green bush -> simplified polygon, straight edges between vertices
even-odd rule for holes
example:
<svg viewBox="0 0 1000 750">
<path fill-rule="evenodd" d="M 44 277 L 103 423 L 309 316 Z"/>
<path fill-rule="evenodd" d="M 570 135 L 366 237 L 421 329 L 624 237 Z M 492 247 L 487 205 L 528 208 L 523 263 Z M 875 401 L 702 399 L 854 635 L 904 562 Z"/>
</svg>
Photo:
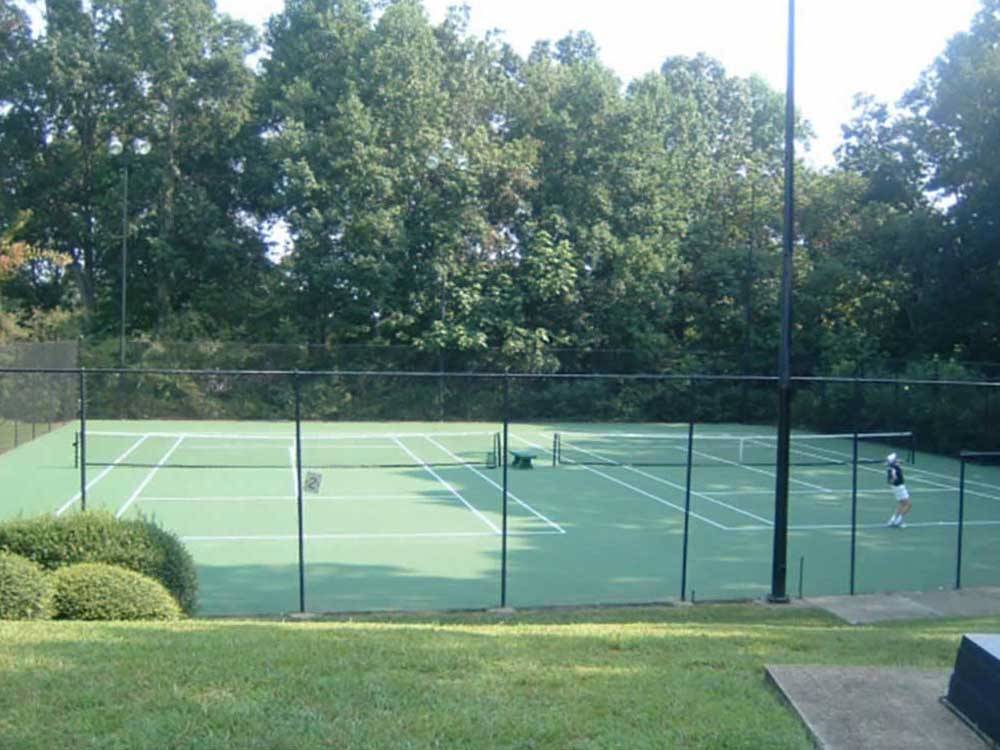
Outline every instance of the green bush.
<svg viewBox="0 0 1000 750">
<path fill-rule="evenodd" d="M 119 520 L 109 513 L 90 511 L 62 517 L 43 516 L 0 523 L 0 549 L 22 555 L 50 570 L 77 563 L 94 562 L 120 566 L 158 580 L 173 595 L 184 612 L 190 614 L 194 612 L 197 600 L 197 576 L 193 560 L 187 550 L 175 535 L 147 520 Z"/>
<path fill-rule="evenodd" d="M 0 551 L 0 619 L 8 620 L 21 619 L 46 619 L 52 615 L 52 589 L 49 576 L 41 566 L 22 556 L 6 552 Z"/>
<path fill-rule="evenodd" d="M 147 576 L 121 567 L 99 563 L 82 563 L 61 568 L 51 574 L 54 593 L 55 616 L 61 619 L 86 620 L 176 620 L 182 615 L 178 604 L 161 583 Z"/>
</svg>

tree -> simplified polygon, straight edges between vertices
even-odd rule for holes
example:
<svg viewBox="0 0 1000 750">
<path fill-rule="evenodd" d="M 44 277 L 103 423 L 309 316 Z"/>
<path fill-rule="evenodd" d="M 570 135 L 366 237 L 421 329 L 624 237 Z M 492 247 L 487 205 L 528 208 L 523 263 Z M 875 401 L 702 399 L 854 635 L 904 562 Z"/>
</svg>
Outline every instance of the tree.
<svg viewBox="0 0 1000 750">
<path fill-rule="evenodd" d="M 940 255 L 933 278 L 941 294 L 933 300 L 937 311 L 948 310 L 950 341 L 936 341 L 938 351 L 957 350 L 970 359 L 993 360 L 1000 340 L 1000 220 L 1000 168 L 995 157 L 1000 145 L 1000 0 L 984 0 L 968 32 L 957 34 L 904 100 L 909 112 L 908 126 L 931 174 L 927 186 L 946 206 L 950 238 L 929 250 Z"/>
<path fill-rule="evenodd" d="M 69 0 L 49 0 L 45 33 L 19 61 L 18 75 L 30 84 L 14 90 L 17 98 L 10 111 L 21 113 L 21 153 L 31 150 L 31 162 L 17 194 L 18 206 L 34 209 L 25 233 L 28 241 L 65 253 L 73 260 L 68 266 L 93 330 L 110 329 L 118 320 L 117 292 L 122 282 L 120 268 L 122 193 L 121 169 L 129 168 L 128 233 L 132 250 L 128 282 L 133 291 L 128 322 L 138 328 L 163 330 L 185 316 L 203 321 L 197 334 L 239 326 L 246 316 L 232 305 L 234 290 L 250 305 L 256 280 L 267 270 L 258 233 L 241 212 L 242 134 L 254 81 L 244 59 L 255 43 L 251 27 L 215 15 L 208 0 L 76 3 Z M 142 164 L 109 155 L 106 145 L 113 133 L 127 143 L 137 136 L 152 142 L 153 152 Z M 48 304 L 55 304 L 67 294 L 65 289 L 51 295 Z M 50 285 L 62 285 L 63 276 L 52 276 Z"/>
</svg>

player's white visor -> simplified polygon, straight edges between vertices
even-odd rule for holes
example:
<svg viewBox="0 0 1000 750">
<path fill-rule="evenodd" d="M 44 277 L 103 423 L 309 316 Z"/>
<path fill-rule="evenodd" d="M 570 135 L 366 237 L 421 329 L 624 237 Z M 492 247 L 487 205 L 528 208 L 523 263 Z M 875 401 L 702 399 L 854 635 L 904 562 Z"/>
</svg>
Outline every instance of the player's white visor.
<svg viewBox="0 0 1000 750">
<path fill-rule="evenodd" d="M 892 453 L 887 456 L 886 461 L 887 464 L 892 464 L 896 462 L 897 460 L 897 455 L 896 453 Z"/>
</svg>

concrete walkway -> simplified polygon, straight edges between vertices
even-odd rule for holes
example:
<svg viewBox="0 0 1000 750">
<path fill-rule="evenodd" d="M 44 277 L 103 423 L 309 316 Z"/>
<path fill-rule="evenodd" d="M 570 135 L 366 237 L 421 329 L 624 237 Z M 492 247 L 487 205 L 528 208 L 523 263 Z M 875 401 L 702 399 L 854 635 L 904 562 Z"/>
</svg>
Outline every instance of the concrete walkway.
<svg viewBox="0 0 1000 750">
<path fill-rule="evenodd" d="M 768 677 L 803 720 L 821 750 L 984 750 L 990 746 L 939 701 L 946 694 L 951 670 L 821 667 L 767 666 Z"/>
<path fill-rule="evenodd" d="M 825 609 L 851 624 L 869 624 L 888 620 L 969 617 L 1000 615 L 1000 587 L 981 587 L 956 590 L 944 590 L 938 591 L 807 598 L 798 601 L 800 605 Z"/>
<path fill-rule="evenodd" d="M 982 750 L 992 746 L 943 705 L 940 700 L 948 691 L 951 669 L 802 666 L 766 666 L 767 677 L 800 716 L 819 748 L 826 750 Z M 812 598 L 797 601 L 796 605 L 825 609 L 851 624 L 862 625 L 894 620 L 970 617 L 1000 615 L 1000 586 L 960 590 Z"/>
</svg>

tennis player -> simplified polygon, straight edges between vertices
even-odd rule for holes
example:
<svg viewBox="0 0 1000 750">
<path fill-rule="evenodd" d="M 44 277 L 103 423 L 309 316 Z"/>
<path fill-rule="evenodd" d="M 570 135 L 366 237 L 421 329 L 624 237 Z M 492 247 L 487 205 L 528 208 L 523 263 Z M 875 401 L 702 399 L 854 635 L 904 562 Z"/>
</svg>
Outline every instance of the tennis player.
<svg viewBox="0 0 1000 750">
<path fill-rule="evenodd" d="M 897 506 L 892 516 L 886 525 L 890 527 L 905 528 L 904 516 L 912 509 L 912 503 L 908 491 L 905 485 L 903 472 L 896 453 L 890 453 L 886 459 L 887 473 L 887 481 L 892 487 Z"/>
</svg>

